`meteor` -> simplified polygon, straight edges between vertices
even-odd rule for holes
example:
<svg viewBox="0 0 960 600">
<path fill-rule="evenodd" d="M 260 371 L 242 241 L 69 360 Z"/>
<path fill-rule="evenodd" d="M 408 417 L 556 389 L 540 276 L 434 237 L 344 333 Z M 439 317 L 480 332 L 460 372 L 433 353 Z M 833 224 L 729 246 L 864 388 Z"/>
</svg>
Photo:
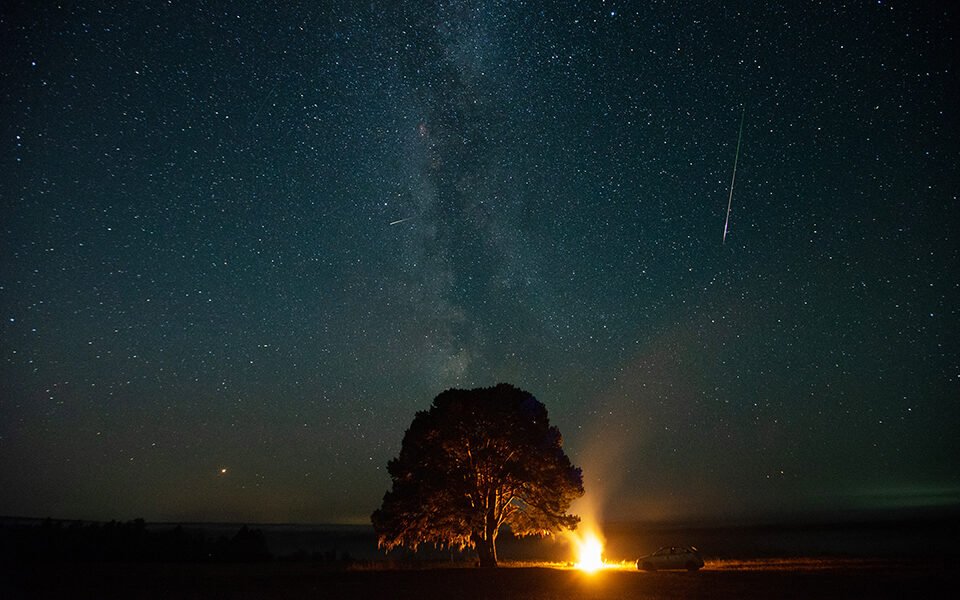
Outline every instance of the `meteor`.
<svg viewBox="0 0 960 600">
<path fill-rule="evenodd" d="M 412 219 L 416 217 L 412 216 L 410 217 L 409 217 L 397 220 L 390 223 L 388 224 L 391 226 L 402 223 Z"/>
<path fill-rule="evenodd" d="M 745 105 L 742 111 L 735 157 L 731 182 L 728 199 L 728 205 L 726 213 L 726 218 L 723 231 L 722 244 L 725 244 L 725 239 L 726 239 L 729 227 L 729 221 L 732 205 L 732 198 L 739 154 L 742 138 L 743 127 L 745 112 Z"/>
</svg>

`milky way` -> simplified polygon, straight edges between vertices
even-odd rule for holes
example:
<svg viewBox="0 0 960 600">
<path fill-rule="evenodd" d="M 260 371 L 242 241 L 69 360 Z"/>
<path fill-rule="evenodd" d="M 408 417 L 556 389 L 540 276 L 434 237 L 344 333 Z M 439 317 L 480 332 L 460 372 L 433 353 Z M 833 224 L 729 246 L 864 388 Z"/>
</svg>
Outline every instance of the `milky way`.
<svg viewBox="0 0 960 600">
<path fill-rule="evenodd" d="M 385 470 L 414 414 L 445 388 L 514 383 L 544 401 L 588 487 L 611 518 L 677 518 L 954 505 L 960 502 L 960 403 L 957 74 L 953 71 L 957 10 L 920 3 L 730 4 L 469 2 L 223 3 L 65 4 L 13 1 L 0 7 L 0 199 L 0 357 L 0 514 L 105 519 L 364 522 L 390 484 Z M 735 148 L 730 129 L 749 105 L 737 185 L 736 233 L 716 245 Z"/>
</svg>

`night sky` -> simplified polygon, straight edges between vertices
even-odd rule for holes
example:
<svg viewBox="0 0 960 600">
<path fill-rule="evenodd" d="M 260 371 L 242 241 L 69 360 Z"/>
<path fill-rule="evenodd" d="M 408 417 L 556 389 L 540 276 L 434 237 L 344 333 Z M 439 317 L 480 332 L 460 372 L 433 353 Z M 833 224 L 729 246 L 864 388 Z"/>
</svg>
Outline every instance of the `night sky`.
<svg viewBox="0 0 960 600">
<path fill-rule="evenodd" d="M 444 389 L 510 382 L 536 395 L 564 435 L 567 454 L 584 469 L 587 497 L 608 519 L 710 519 L 830 511 L 940 507 L 960 504 L 960 245 L 957 42 L 960 8 L 932 2 L 458 2 L 63 2 L 13 1 L 0 5 L 0 515 L 93 519 L 366 523 L 391 483 L 385 469 L 413 416 Z M 722 242 L 741 115 L 744 120 L 727 240 Z"/>
</svg>

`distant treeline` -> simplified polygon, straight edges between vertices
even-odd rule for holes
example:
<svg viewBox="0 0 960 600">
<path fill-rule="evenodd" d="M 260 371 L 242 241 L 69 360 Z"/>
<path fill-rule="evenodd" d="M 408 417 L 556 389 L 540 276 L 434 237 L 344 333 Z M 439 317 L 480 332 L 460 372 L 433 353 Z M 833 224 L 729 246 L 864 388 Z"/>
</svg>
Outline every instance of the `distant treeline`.
<svg viewBox="0 0 960 600">
<path fill-rule="evenodd" d="M 48 519 L 37 524 L 0 524 L 0 552 L 4 561 L 45 561 L 54 560 L 77 561 L 176 562 L 256 562 L 271 560 L 263 531 L 242 526 L 233 536 L 209 537 L 204 532 L 178 526 L 161 530 L 154 528 L 148 529 L 143 518 L 125 522 L 93 523 L 55 521 Z"/>
</svg>

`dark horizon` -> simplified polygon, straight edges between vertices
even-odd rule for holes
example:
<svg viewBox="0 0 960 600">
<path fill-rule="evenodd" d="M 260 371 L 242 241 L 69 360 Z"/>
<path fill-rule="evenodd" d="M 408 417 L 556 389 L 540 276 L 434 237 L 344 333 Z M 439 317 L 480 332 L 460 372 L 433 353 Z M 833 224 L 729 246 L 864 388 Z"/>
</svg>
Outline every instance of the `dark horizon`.
<svg viewBox="0 0 960 600">
<path fill-rule="evenodd" d="M 735 518 L 691 518 L 679 520 L 650 521 L 639 518 L 631 520 L 627 519 L 605 520 L 600 523 L 601 529 L 648 528 L 659 530 L 682 529 L 749 529 L 770 527 L 781 528 L 867 526 L 918 523 L 954 522 L 960 520 L 960 505 L 955 506 L 884 509 L 871 509 L 754 515 Z M 268 527 L 314 528 L 373 529 L 370 522 L 301 522 L 211 521 L 150 520 L 137 517 L 126 519 L 84 519 L 26 516 L 0 515 L 0 525 L 20 522 L 38 524 L 47 521 L 55 523 L 121 523 L 143 520 L 147 526 L 224 527 Z"/>
</svg>

